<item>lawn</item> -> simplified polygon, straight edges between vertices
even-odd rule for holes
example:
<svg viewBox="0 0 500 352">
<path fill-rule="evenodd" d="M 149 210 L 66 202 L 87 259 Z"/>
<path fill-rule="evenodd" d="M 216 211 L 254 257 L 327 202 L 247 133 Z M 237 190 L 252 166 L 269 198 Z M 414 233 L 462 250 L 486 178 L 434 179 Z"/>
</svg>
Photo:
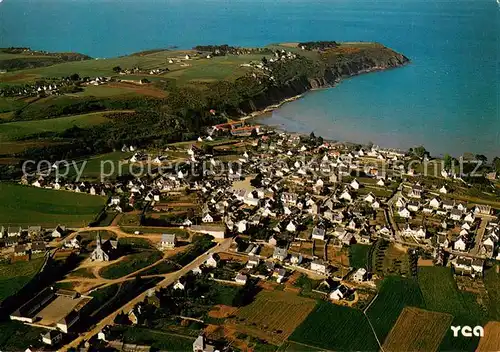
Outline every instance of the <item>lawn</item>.
<svg viewBox="0 0 500 352">
<path fill-rule="evenodd" d="M 378 350 L 378 345 L 367 320 L 362 311 L 352 308 L 332 304 L 328 302 L 318 301 L 315 309 L 297 329 L 293 333 L 289 338 L 289 340 L 307 345 L 330 350 L 357 351 Z M 309 350 L 308 348 L 302 347 L 301 350 Z"/>
<path fill-rule="evenodd" d="M 138 270 L 148 266 L 156 262 L 162 258 L 162 253 L 158 251 L 141 251 L 141 252 L 128 255 L 124 258 L 118 262 L 109 266 L 104 267 L 100 272 L 101 276 L 107 279 L 117 279 L 123 277 L 132 273 Z"/>
<path fill-rule="evenodd" d="M 368 254 L 370 250 L 370 245 L 356 244 L 349 246 L 349 266 L 353 267 L 354 268 L 366 268 L 367 266 Z"/>
<path fill-rule="evenodd" d="M 311 299 L 297 296 L 291 293 L 280 291 L 261 291 L 255 298 L 252 303 L 239 309 L 236 314 L 235 323 L 238 331 L 261 338 L 264 338 L 271 343 L 280 344 L 303 322 L 316 305 L 315 301 Z"/>
<path fill-rule="evenodd" d="M 82 128 L 90 127 L 96 125 L 109 121 L 105 115 L 111 112 L 96 112 L 93 113 L 56 118 L 30 121 L 19 121 L 0 124 L 0 143 L 33 137 L 39 134 L 52 132 L 53 133 L 59 133 L 76 126 Z"/>
<path fill-rule="evenodd" d="M 45 259 L 42 257 L 28 261 L 20 261 L 12 263 L 4 263 L 0 264 L 0 302 L 6 298 L 16 293 L 26 285 L 40 270 Z"/>
<path fill-rule="evenodd" d="M 467 292 L 459 291 L 450 268 L 444 267 L 420 267 L 418 273 L 418 280 L 420 285 L 427 309 L 454 315 L 452 325 L 457 326 L 469 325 L 470 326 L 483 325 L 487 322 L 486 314 L 477 302 L 474 294 Z M 475 350 L 480 339 L 476 338 L 453 337 L 451 329 L 446 335 L 440 347 L 441 350 Z"/>
<path fill-rule="evenodd" d="M 106 200 L 102 197 L 79 193 L 51 190 L 5 183 L 0 183 L 0 224 L 4 226 L 21 225 L 38 225 L 46 227 L 54 227 L 59 224 L 71 227 L 83 227 L 93 220 L 103 207 Z"/>
<path fill-rule="evenodd" d="M 416 279 L 408 278 L 404 278 L 397 276 L 387 276 L 382 283 L 377 297 L 368 310 L 367 314 L 377 334 L 377 337 L 382 341 L 384 340 L 397 320 L 403 309 L 408 306 L 419 307 L 424 307 L 424 300 Z"/>
</svg>

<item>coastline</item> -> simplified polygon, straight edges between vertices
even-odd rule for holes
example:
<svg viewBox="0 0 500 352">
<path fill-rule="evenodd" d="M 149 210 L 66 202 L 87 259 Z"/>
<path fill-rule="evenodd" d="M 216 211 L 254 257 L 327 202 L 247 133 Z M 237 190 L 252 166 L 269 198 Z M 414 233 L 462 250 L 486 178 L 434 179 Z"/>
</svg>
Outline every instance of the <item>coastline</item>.
<svg viewBox="0 0 500 352">
<path fill-rule="evenodd" d="M 279 103 L 270 105 L 263 109 L 253 112 L 246 116 L 239 118 L 239 120 L 244 121 L 250 120 L 257 117 L 260 117 L 265 114 L 273 111 L 283 106 L 284 104 L 295 101 L 302 98 L 310 92 L 321 90 L 334 88 L 344 80 L 347 79 L 353 78 L 357 76 L 365 74 L 381 72 L 393 69 L 396 69 L 404 67 L 411 63 L 411 60 L 405 63 L 397 66 L 390 67 L 386 67 L 376 66 L 372 68 L 358 71 L 349 75 L 345 75 L 335 80 L 333 84 L 330 84 L 318 87 L 313 87 L 309 89 L 305 92 L 282 100 Z"/>
</svg>

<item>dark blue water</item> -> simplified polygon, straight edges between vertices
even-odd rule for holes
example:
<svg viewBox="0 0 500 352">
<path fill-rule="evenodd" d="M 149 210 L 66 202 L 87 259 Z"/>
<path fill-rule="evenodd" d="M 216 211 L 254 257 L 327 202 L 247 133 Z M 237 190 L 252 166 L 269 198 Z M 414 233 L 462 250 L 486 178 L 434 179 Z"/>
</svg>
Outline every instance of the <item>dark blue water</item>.
<svg viewBox="0 0 500 352">
<path fill-rule="evenodd" d="M 406 147 L 422 144 L 435 153 L 448 152 L 457 156 L 466 151 L 500 156 L 500 8 L 494 0 L 452 1 L 428 0 L 373 1 L 359 0 L 250 0 L 207 1 L 195 0 L 4 0 L 0 5 L 0 46 L 23 46 L 54 51 L 77 51 L 96 57 L 107 57 L 125 54 L 145 49 L 174 46 L 185 48 L 200 44 L 225 43 L 244 46 L 254 46 L 277 42 L 310 40 L 377 41 L 405 54 L 413 60 L 410 66 L 385 72 L 361 76 L 344 82 L 336 88 L 311 93 L 304 99 L 285 105 L 265 121 L 296 131 L 316 133 L 334 139 L 377 143 L 385 146 Z"/>
</svg>

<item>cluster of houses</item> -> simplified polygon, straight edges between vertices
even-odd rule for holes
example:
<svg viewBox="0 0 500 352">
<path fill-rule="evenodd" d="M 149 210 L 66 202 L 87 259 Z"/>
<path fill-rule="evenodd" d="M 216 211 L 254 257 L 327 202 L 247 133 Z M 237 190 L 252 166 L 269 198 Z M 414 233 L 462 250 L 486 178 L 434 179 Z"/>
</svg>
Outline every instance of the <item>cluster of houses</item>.
<svg viewBox="0 0 500 352">
<path fill-rule="evenodd" d="M 429 217 L 441 222 L 438 230 L 429 241 L 436 249 L 447 249 L 451 251 L 467 253 L 473 252 L 486 258 L 500 258 L 498 253 L 499 237 L 498 222 L 491 216 L 492 212 L 491 206 L 479 204 L 471 208 L 464 202 L 456 201 L 450 198 L 446 198 L 447 190 L 446 186 L 442 186 L 439 190 L 439 194 L 428 194 L 422 185 L 417 184 L 410 187 L 407 193 L 399 197 L 394 203 L 394 212 L 401 218 L 409 220 L 416 217 Z M 404 238 L 410 238 L 418 242 L 423 242 L 431 236 L 424 226 L 411 225 L 407 223 L 398 234 Z M 481 221 L 487 222 L 483 236 L 478 236 Z"/>
<path fill-rule="evenodd" d="M 4 247 L 8 247 L 13 249 L 13 253 L 15 257 L 22 257 L 31 254 L 37 254 L 41 253 L 44 254 L 47 250 L 45 239 L 46 237 L 53 238 L 59 238 L 63 236 L 66 231 L 65 226 L 58 226 L 53 229 L 45 229 L 40 226 L 30 226 L 26 227 L 16 226 L 7 226 L 9 227 L 0 226 L 0 245 Z"/>
</svg>

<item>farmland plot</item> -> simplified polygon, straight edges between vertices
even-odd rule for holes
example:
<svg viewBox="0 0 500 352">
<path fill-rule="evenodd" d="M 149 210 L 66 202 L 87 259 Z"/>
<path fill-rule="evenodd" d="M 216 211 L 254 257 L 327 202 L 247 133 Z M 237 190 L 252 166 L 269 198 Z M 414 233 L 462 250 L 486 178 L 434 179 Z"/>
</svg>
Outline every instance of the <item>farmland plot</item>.
<svg viewBox="0 0 500 352">
<path fill-rule="evenodd" d="M 272 343 L 278 344 L 282 343 L 309 314 L 314 308 L 317 303 L 313 300 L 297 296 L 291 293 L 279 291 L 263 291 L 257 295 L 256 299 L 250 304 L 237 310 L 235 322 L 238 331 L 259 337 L 267 340 Z"/>
<path fill-rule="evenodd" d="M 383 350 L 388 352 L 405 351 L 437 351 L 441 341 L 449 328 L 453 317 L 449 314 L 433 312 L 428 311 L 412 307 L 406 307 L 402 312 L 397 321 L 385 341 L 383 346 Z"/>
<path fill-rule="evenodd" d="M 418 280 L 425 301 L 426 309 L 452 314 L 454 317 L 452 325 L 457 326 L 462 326 L 466 325 L 473 326 L 479 325 L 483 326 L 487 321 L 487 314 L 478 303 L 476 295 L 472 293 L 459 291 L 450 268 L 442 267 L 420 267 L 418 273 Z M 474 350 L 477 346 L 479 342 L 479 338 L 475 337 L 468 338 L 462 336 L 454 337 L 451 328 L 445 336 L 439 350 Z"/>
<path fill-rule="evenodd" d="M 478 345 L 477 351 L 480 352 L 496 351 L 500 351 L 500 322 L 489 322 L 485 327 L 484 336 L 480 340 L 479 347 Z"/>
<path fill-rule="evenodd" d="M 403 278 L 395 276 L 388 276 L 383 282 L 377 298 L 367 311 L 367 315 L 373 325 L 379 339 L 383 341 L 397 320 L 402 310 L 407 306 L 422 307 L 424 303 L 421 291 L 416 280 L 408 278 Z"/>
<path fill-rule="evenodd" d="M 361 311 L 353 308 L 335 305 L 324 301 L 318 301 L 317 307 L 298 328 L 294 331 L 288 340 L 301 344 L 331 350 L 354 351 L 375 351 L 379 349 L 378 345 L 370 327 L 368 321 Z M 302 346 L 301 350 L 311 350 Z"/>
</svg>

